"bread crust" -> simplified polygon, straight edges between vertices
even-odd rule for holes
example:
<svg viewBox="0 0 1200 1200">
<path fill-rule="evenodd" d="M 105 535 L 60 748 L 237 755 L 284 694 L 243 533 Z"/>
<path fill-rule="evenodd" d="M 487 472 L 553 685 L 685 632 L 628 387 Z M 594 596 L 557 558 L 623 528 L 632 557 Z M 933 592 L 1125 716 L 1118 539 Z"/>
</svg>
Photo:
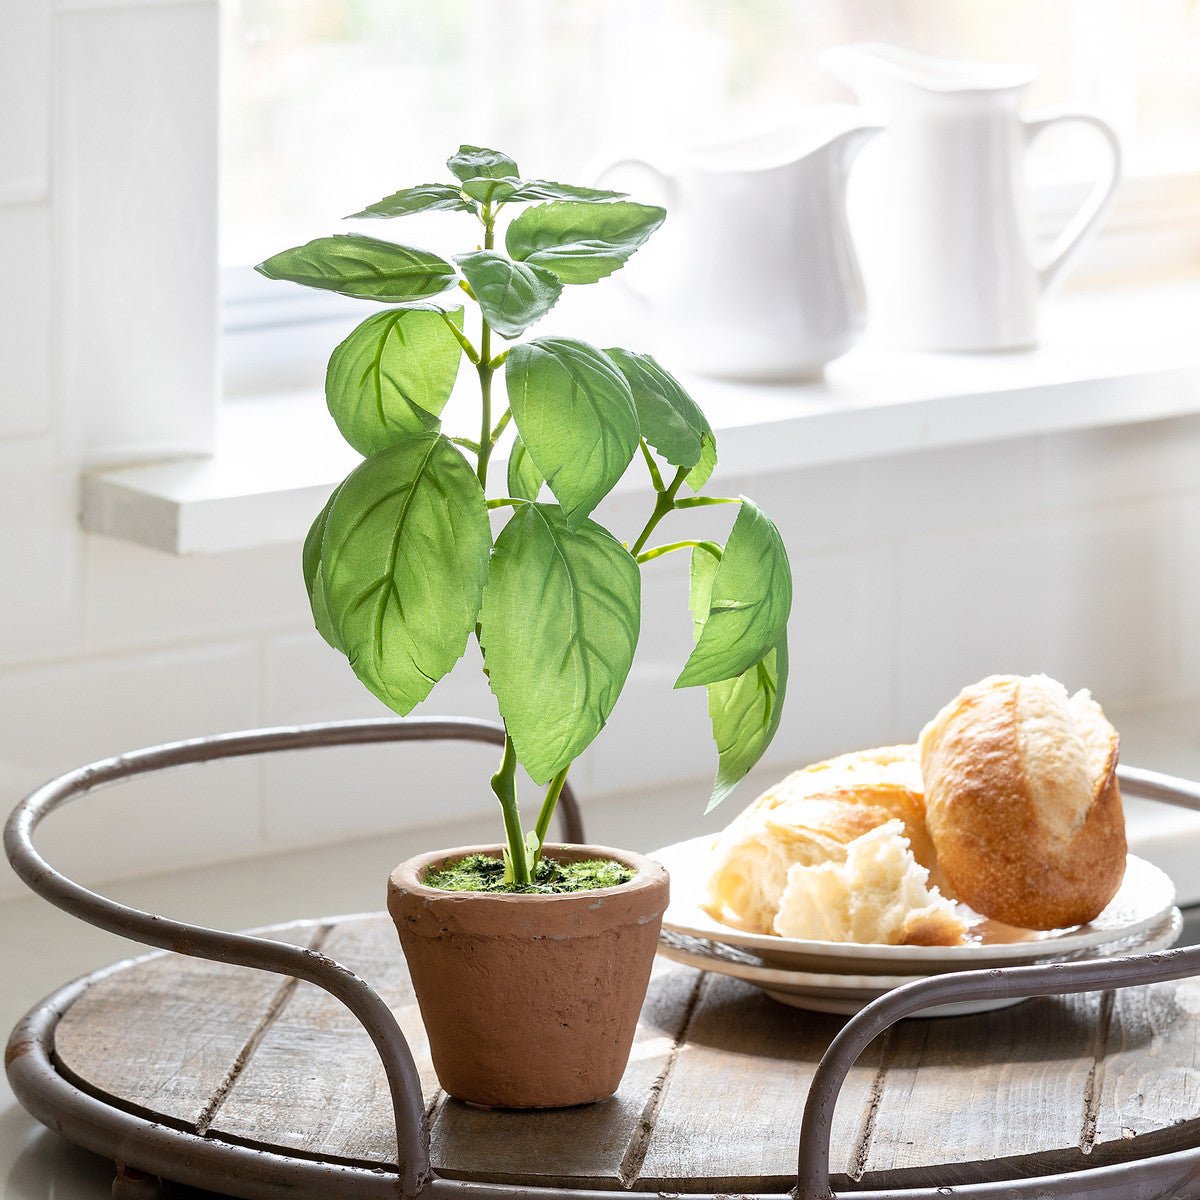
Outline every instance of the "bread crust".
<svg viewBox="0 0 1200 1200">
<path fill-rule="evenodd" d="M 993 677 L 965 690 L 923 730 L 920 742 L 927 825 L 952 894 L 982 914 L 1017 927 L 1044 930 L 1084 924 L 1096 917 L 1114 896 L 1124 875 L 1127 848 L 1121 798 L 1116 775 L 1119 739 L 1112 728 L 1104 767 L 1092 780 L 1090 802 L 1065 836 L 1049 828 L 1038 807 L 1062 802 L 1053 794 L 1035 795 L 1023 750 L 1017 709 L 1021 677 Z"/>
</svg>

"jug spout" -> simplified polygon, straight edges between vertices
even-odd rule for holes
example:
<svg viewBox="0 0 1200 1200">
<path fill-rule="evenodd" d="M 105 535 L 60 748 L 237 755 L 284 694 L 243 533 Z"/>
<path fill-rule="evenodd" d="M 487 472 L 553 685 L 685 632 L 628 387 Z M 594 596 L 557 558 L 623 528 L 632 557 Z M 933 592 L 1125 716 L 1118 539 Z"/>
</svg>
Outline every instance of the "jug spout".
<svg viewBox="0 0 1200 1200">
<path fill-rule="evenodd" d="M 852 89 L 862 102 L 875 111 L 885 110 L 920 93 L 930 96 L 955 95 L 971 92 L 1004 92 L 1024 89 L 1033 79 L 1031 67 L 1013 64 L 969 62 L 931 58 L 885 43 L 859 43 L 831 48 L 821 55 L 820 66 Z"/>
<path fill-rule="evenodd" d="M 875 124 L 861 124 L 842 131 L 827 144 L 830 152 L 835 158 L 842 171 L 848 172 L 854 160 L 862 148 L 883 130 L 884 126 Z"/>
</svg>

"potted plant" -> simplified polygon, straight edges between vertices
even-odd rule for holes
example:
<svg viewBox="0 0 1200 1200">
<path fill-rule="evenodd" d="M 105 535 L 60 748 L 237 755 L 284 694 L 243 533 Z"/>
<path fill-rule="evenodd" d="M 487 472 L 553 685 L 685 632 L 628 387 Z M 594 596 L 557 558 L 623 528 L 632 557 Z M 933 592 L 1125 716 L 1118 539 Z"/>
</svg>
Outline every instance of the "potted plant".
<svg viewBox="0 0 1200 1200">
<path fill-rule="evenodd" d="M 475 244 L 450 261 L 424 250 L 354 233 L 324 237 L 273 256 L 257 268 L 263 275 L 385 304 L 333 350 L 325 382 L 329 410 L 343 436 L 365 459 L 334 491 L 304 542 L 303 573 L 317 629 L 371 692 L 402 716 L 424 700 L 476 637 L 506 733 L 501 761 L 490 781 L 503 817 L 503 845 L 446 850 L 401 863 L 389 881 L 389 898 L 444 1089 L 464 1100 L 503 1107 L 560 1106 L 599 1099 L 614 1092 L 626 1064 L 667 898 L 666 873 L 644 857 L 615 849 L 546 844 L 547 831 L 571 765 L 603 729 L 630 671 L 640 631 L 640 568 L 669 552 L 691 550 L 690 606 L 697 641 L 674 686 L 706 686 L 719 763 L 710 807 L 720 801 L 758 760 L 778 727 L 787 673 L 786 626 L 793 592 L 785 549 L 774 523 L 747 498 L 700 496 L 717 460 L 714 431 L 686 390 L 650 356 L 557 336 L 516 341 L 555 305 L 564 288 L 598 282 L 621 267 L 664 221 L 664 209 L 633 202 L 620 193 L 521 178 L 516 162 L 498 151 L 464 145 L 447 162 L 453 181 L 406 187 L 354 216 L 385 219 L 441 209 L 477 221 Z M 625 542 L 588 516 L 636 459 L 647 472 L 654 498 L 643 527 Z M 740 506 L 726 543 L 681 539 L 650 545 L 661 521 L 680 510 L 713 503 Z M 442 431 L 440 418 L 465 356 L 479 378 L 479 431 Z M 518 764 L 546 794 L 534 826 L 526 829 L 515 796 Z M 488 466 L 509 425 L 514 426 L 504 482 L 498 488 Z M 464 321 L 463 296 L 480 310 L 477 323 Z M 493 395 L 502 370 L 508 403 Z"/>
</svg>

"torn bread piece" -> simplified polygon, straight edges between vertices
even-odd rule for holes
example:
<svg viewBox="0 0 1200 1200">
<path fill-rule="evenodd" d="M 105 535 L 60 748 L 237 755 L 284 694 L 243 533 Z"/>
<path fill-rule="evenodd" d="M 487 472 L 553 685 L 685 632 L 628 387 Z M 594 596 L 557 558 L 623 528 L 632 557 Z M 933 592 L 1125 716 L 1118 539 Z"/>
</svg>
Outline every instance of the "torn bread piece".
<svg viewBox="0 0 1200 1200">
<path fill-rule="evenodd" d="M 933 845 L 924 824 L 922 787 L 915 746 L 905 745 L 863 750 L 813 764 L 791 774 L 753 801 L 714 841 L 704 907 L 716 920 L 749 932 L 770 934 L 791 866 L 845 860 L 845 846 L 859 836 L 892 819 L 900 819 L 917 861 L 934 872 L 934 882 L 940 882 Z"/>
<path fill-rule="evenodd" d="M 929 884 L 929 872 L 914 859 L 900 820 L 890 820 L 864 833 L 845 847 L 845 861 L 791 866 L 773 927 L 780 936 L 822 941 L 896 945 L 958 945 L 968 929 L 953 904 Z"/>
</svg>

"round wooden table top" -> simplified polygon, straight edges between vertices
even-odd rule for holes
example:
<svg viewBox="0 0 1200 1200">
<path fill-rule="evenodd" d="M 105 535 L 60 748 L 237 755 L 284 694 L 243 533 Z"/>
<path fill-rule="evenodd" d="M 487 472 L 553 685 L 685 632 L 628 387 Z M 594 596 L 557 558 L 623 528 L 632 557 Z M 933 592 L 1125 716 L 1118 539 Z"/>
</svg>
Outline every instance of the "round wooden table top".
<svg viewBox="0 0 1200 1200">
<path fill-rule="evenodd" d="M 265 931 L 270 936 L 319 949 L 363 976 L 395 1011 L 420 1068 L 430 1120 L 434 1168 L 443 1177 L 500 1183 L 614 1190 L 785 1192 L 793 1186 L 802 1109 L 813 1070 L 843 1019 L 787 1008 L 740 981 L 658 961 L 620 1092 L 606 1102 L 567 1111 L 511 1112 L 473 1110 L 440 1092 L 396 934 L 385 914 L 304 922 Z M 1043 1175 L 1151 1156 L 1200 1144 L 1200 979 L 1118 991 L 1036 1000 L 986 1015 L 902 1022 L 874 1044 L 846 1081 L 833 1125 L 834 1187 L 919 1187 Z M 238 967 L 160 953 L 96 980 L 64 1013 L 54 1033 L 55 1066 L 85 1090 L 116 1107 L 201 1135 L 360 1167 L 395 1164 L 395 1133 L 383 1071 L 366 1034 L 337 1002 L 317 987 Z"/>
</svg>

